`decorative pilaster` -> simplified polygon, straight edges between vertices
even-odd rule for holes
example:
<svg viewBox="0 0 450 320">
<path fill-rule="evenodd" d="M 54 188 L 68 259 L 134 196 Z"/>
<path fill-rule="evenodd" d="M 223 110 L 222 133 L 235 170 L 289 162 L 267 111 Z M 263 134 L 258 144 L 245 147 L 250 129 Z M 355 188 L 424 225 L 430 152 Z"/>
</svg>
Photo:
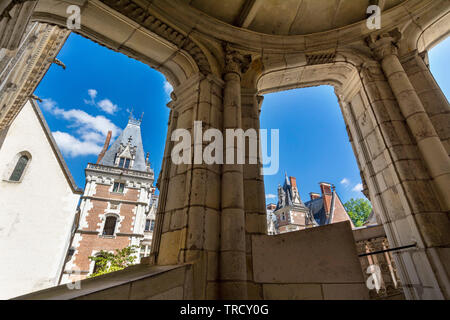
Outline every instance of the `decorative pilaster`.
<svg viewBox="0 0 450 320">
<path fill-rule="evenodd" d="M 246 144 L 245 154 L 246 156 L 243 168 L 244 194 L 245 222 L 246 244 L 246 249 L 248 285 L 248 299 L 252 300 L 257 299 L 262 299 L 262 285 L 254 283 L 252 252 L 252 237 L 255 235 L 263 235 L 267 234 L 267 215 L 265 201 L 265 196 L 264 177 L 262 174 L 262 164 L 259 158 L 255 159 L 251 156 L 249 145 Z M 260 106 L 264 97 L 257 95 L 256 89 L 241 88 L 242 120 L 242 127 L 244 131 L 253 130 L 257 133 L 256 141 L 249 142 L 254 143 L 261 149 L 261 143 L 259 139 L 260 119 Z"/>
<path fill-rule="evenodd" d="M 416 91 L 410 81 L 397 55 L 397 51 L 396 43 L 402 37 L 397 29 L 391 32 L 369 37 L 368 43 L 375 56 L 380 62 L 392 90 L 400 107 L 402 113 L 413 136 L 428 169 L 429 173 L 432 178 L 442 206 L 446 211 L 450 210 L 450 192 L 448 187 L 450 184 L 450 159 L 432 124 Z"/>
<path fill-rule="evenodd" d="M 247 274 L 245 224 L 244 195 L 243 168 L 243 164 L 224 164 L 222 167 L 222 201 L 221 224 L 220 263 L 221 298 L 226 299 L 245 299 L 248 297 L 247 292 Z M 242 128 L 241 85 L 241 75 L 248 69 L 250 62 L 250 58 L 226 46 L 225 69 L 224 76 L 225 84 L 224 88 L 223 111 L 223 133 L 228 129 L 238 129 Z M 239 146 L 234 145 L 234 150 L 227 150 L 226 146 L 224 147 L 225 155 L 229 152 L 237 153 Z M 236 163 L 236 157 L 233 162 Z"/>
<path fill-rule="evenodd" d="M 416 49 L 415 51 L 401 57 L 400 60 L 410 81 L 415 89 L 423 105 L 425 110 L 433 125 L 448 154 L 450 155 L 450 129 L 449 125 L 450 121 L 450 105 L 445 95 L 442 91 L 431 72 L 429 66 L 428 56 L 427 52 L 418 53 Z"/>
</svg>

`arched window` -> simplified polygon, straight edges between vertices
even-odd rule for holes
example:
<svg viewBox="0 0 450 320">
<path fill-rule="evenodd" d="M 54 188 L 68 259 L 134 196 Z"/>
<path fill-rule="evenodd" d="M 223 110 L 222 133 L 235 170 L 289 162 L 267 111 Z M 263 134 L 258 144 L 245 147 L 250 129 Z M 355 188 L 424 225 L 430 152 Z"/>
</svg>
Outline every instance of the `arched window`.
<svg viewBox="0 0 450 320">
<path fill-rule="evenodd" d="M 20 181 L 21 178 L 23 174 L 29 160 L 29 157 L 26 155 L 22 155 L 18 160 L 12 173 L 9 179 L 11 181 Z"/>
<path fill-rule="evenodd" d="M 112 216 L 108 216 L 105 221 L 103 232 L 103 235 L 114 235 L 117 219 L 116 217 Z"/>
</svg>

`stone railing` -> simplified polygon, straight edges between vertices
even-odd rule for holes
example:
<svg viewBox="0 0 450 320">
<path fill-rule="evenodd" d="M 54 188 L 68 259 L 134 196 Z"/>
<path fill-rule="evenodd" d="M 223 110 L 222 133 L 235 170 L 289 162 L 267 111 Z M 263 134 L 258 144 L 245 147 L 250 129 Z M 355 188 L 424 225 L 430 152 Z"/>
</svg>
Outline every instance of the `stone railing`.
<svg viewBox="0 0 450 320">
<path fill-rule="evenodd" d="M 132 176 L 133 177 L 138 177 L 146 179 L 152 179 L 154 178 L 154 174 L 153 170 L 149 172 L 140 171 L 127 169 L 116 167 L 107 166 L 98 164 L 88 163 L 87 167 L 87 171 L 88 170 L 103 172 L 120 175 Z"/>
<path fill-rule="evenodd" d="M 396 266 L 391 252 L 384 252 L 373 254 L 369 254 L 370 253 L 381 251 L 389 249 L 389 244 L 382 226 L 374 226 L 370 227 L 353 230 L 357 249 L 359 255 L 367 254 L 370 255 L 360 256 L 361 267 L 367 283 L 369 277 L 374 276 L 374 272 L 379 272 L 378 278 L 379 284 L 378 291 L 375 287 L 369 290 L 370 299 L 377 300 L 401 300 L 405 299 L 400 279 L 397 273 Z"/>
</svg>

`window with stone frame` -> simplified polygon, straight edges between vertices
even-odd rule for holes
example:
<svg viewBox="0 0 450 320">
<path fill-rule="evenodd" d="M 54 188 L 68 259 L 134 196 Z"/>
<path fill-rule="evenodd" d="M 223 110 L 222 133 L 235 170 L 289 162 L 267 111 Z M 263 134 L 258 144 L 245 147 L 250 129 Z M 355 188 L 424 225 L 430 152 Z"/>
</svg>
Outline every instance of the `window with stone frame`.
<svg viewBox="0 0 450 320">
<path fill-rule="evenodd" d="M 119 159 L 119 163 L 118 165 L 119 167 L 128 169 L 130 166 L 131 159 L 123 157 L 120 157 Z"/>
<path fill-rule="evenodd" d="M 151 223 L 151 219 L 147 219 L 145 224 L 145 228 L 144 231 L 150 231 Z"/>
<path fill-rule="evenodd" d="M 114 235 L 117 221 L 117 218 L 113 216 L 106 217 L 102 235 L 107 236 L 112 236 Z"/>
<path fill-rule="evenodd" d="M 155 220 L 151 220 L 150 231 L 153 231 L 154 230 Z"/>
<path fill-rule="evenodd" d="M 29 159 L 30 158 L 26 155 L 22 155 L 18 160 L 16 163 L 15 167 L 9 179 L 11 181 L 19 182 L 21 179 L 25 169 L 28 163 Z"/>
<path fill-rule="evenodd" d="M 120 182 L 114 182 L 113 186 L 113 190 L 111 191 L 118 193 L 122 193 L 124 192 L 124 188 L 125 184 Z"/>
</svg>

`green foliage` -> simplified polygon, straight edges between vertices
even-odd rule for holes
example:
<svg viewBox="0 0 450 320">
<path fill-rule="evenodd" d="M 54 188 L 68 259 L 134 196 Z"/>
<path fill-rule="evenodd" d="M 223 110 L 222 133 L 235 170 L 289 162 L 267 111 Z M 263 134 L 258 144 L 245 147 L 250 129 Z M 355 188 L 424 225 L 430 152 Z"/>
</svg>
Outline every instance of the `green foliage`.
<svg viewBox="0 0 450 320">
<path fill-rule="evenodd" d="M 121 249 L 116 249 L 114 253 L 101 250 L 97 256 L 89 256 L 89 259 L 95 263 L 96 267 L 96 272 L 90 275 L 89 278 L 90 278 L 116 271 L 121 270 L 133 264 L 136 259 L 134 255 L 136 253 L 138 246 L 131 246 Z"/>
<path fill-rule="evenodd" d="M 363 198 L 355 199 L 352 198 L 344 204 L 344 206 L 353 222 L 355 227 L 359 227 L 363 225 L 367 220 L 372 210 L 372 207 L 369 201 Z"/>
</svg>

